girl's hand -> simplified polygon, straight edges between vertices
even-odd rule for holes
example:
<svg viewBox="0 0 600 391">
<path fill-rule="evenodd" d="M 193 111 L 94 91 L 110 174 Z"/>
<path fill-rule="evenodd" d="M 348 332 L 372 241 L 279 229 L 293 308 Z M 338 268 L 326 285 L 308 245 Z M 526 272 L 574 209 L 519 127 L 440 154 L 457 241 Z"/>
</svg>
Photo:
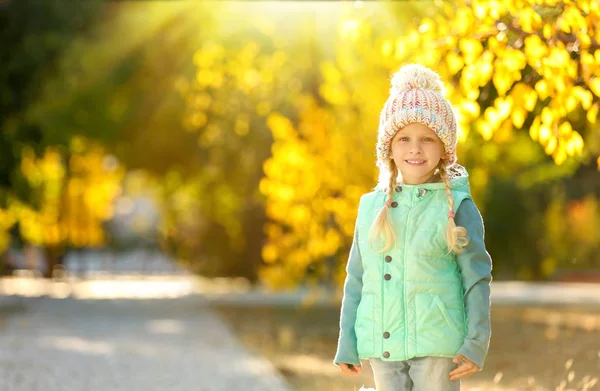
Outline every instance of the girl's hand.
<svg viewBox="0 0 600 391">
<path fill-rule="evenodd" d="M 339 366 L 343 374 L 348 375 L 358 375 L 362 370 L 362 365 L 360 366 L 344 363 L 338 363 Z"/>
<path fill-rule="evenodd" d="M 463 355 L 458 353 L 453 360 L 454 363 L 459 364 L 459 367 L 454 370 L 450 373 L 450 380 L 456 380 L 462 378 L 468 377 L 475 373 L 480 369 L 477 364 L 472 361 Z"/>
</svg>

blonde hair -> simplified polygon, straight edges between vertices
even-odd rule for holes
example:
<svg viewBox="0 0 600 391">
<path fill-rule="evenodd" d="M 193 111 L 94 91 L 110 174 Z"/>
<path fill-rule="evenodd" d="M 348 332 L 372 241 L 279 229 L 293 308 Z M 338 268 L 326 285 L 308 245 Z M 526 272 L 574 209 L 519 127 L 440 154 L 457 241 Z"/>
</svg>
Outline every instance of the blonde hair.
<svg viewBox="0 0 600 391">
<path fill-rule="evenodd" d="M 445 240 L 449 249 L 448 253 L 452 252 L 458 254 L 462 253 L 469 241 L 466 228 L 457 226 L 454 219 L 454 202 L 450 188 L 450 183 L 446 167 L 446 162 L 443 158 L 438 165 L 440 177 L 445 186 L 445 190 L 448 198 L 449 206 L 448 222 L 446 227 L 445 236 Z M 376 218 L 371 229 L 369 236 L 369 244 L 377 253 L 384 253 L 390 250 L 393 246 L 395 242 L 395 235 L 392 224 L 389 219 L 389 213 L 390 203 L 386 202 Z M 398 168 L 392 159 L 388 160 L 390 174 L 389 183 L 386 190 L 388 201 L 392 199 L 393 192 L 397 184 Z M 383 239 L 383 248 L 377 249 L 373 242 L 380 239 Z"/>
</svg>

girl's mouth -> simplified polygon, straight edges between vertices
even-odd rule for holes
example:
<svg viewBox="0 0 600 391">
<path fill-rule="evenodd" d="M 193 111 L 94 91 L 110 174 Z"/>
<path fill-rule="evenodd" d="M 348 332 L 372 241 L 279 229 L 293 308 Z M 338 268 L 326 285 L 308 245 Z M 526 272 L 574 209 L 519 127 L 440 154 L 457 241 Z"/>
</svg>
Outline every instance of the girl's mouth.
<svg viewBox="0 0 600 391">
<path fill-rule="evenodd" d="M 416 160 L 406 160 L 404 161 L 410 165 L 414 165 L 417 166 L 421 165 L 425 163 L 425 160 L 418 160 L 414 159 Z"/>
</svg>

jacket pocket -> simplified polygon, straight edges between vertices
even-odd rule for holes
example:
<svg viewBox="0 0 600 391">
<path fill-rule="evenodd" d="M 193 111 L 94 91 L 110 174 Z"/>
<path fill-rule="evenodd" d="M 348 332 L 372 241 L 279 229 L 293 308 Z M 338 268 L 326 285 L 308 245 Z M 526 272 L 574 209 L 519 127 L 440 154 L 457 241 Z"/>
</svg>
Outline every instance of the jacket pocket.
<svg viewBox="0 0 600 391">
<path fill-rule="evenodd" d="M 439 297 L 440 296 L 434 295 L 433 300 L 436 304 L 440 310 L 442 315 L 444 318 L 446 322 L 455 333 L 459 335 L 461 334 L 452 320 L 445 306 Z"/>
<path fill-rule="evenodd" d="M 416 323 L 415 327 L 416 351 L 418 356 L 447 356 L 455 354 L 462 344 L 463 338 L 448 312 L 442 300 L 436 294 L 422 293 L 417 293 L 415 296 Z"/>
<path fill-rule="evenodd" d="M 358 353 L 361 358 L 369 357 L 374 355 L 374 333 L 373 329 L 374 321 L 374 295 L 370 293 L 363 293 L 357 311 L 357 316 L 355 324 L 355 329 L 357 340 Z"/>
</svg>

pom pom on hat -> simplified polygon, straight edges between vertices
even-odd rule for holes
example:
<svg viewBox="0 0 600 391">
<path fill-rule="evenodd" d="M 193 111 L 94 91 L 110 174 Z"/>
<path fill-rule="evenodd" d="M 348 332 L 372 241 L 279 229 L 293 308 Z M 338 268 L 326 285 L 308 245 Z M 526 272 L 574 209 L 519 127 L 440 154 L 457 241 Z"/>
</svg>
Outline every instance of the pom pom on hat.
<svg viewBox="0 0 600 391">
<path fill-rule="evenodd" d="M 418 88 L 429 90 L 440 94 L 444 94 L 444 87 L 438 74 L 428 68 L 418 64 L 411 64 L 402 68 L 393 75 L 391 82 L 392 86 L 390 90 L 390 94 L 397 94 Z"/>
</svg>

